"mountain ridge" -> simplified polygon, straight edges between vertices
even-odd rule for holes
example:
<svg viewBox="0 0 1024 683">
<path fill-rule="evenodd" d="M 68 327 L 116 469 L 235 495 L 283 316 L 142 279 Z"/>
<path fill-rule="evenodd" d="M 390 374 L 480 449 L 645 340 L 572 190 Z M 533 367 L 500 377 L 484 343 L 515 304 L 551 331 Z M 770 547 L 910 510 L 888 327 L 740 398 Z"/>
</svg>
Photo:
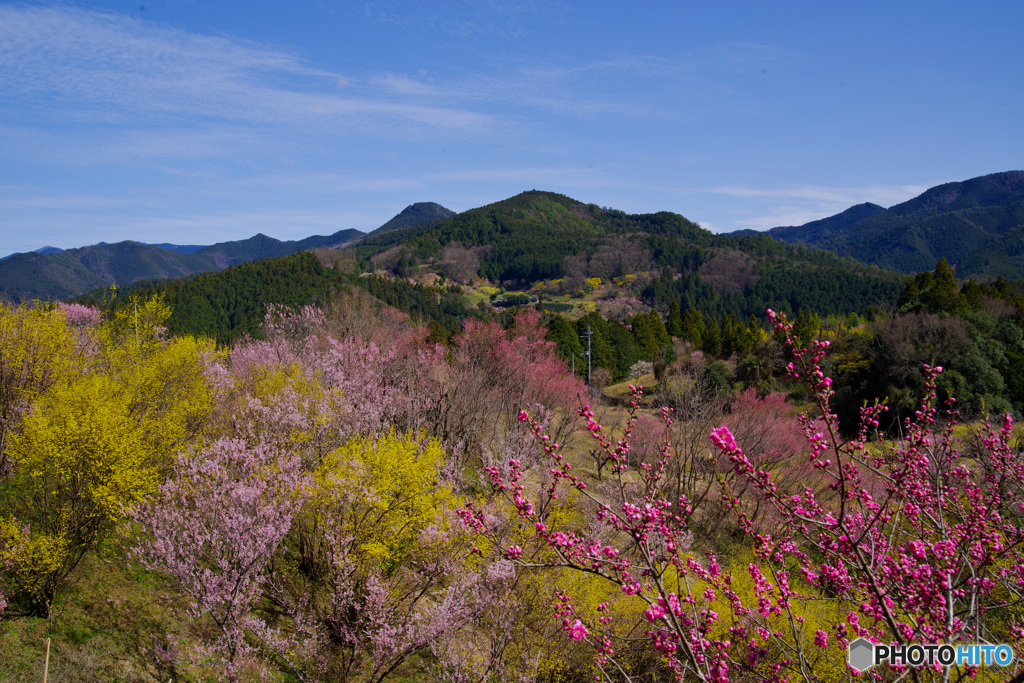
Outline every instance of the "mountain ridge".
<svg viewBox="0 0 1024 683">
<path fill-rule="evenodd" d="M 907 273 L 929 270 L 942 258 L 957 266 L 957 276 L 991 279 L 1001 276 L 1012 278 L 1024 278 L 1024 171 L 1007 171 L 938 185 L 909 200 L 885 209 L 873 205 L 858 205 L 838 214 L 802 225 L 773 228 L 765 232 L 776 239 L 818 247 L 871 264 L 892 268 Z M 871 209 L 858 216 L 856 209 L 871 206 L 879 210 Z"/>
<path fill-rule="evenodd" d="M 18 254 L 0 262 L 0 292 L 13 299 L 74 297 L 96 287 L 209 272 L 256 259 L 285 256 L 296 251 L 354 246 L 355 252 L 370 268 L 399 269 L 429 260 L 440 272 L 459 277 L 476 276 L 512 286 L 569 276 L 574 283 L 580 274 L 604 278 L 640 269 L 631 260 L 645 260 L 650 268 L 672 265 L 680 271 L 706 261 L 704 278 L 716 282 L 736 275 L 721 275 L 730 269 L 747 274 L 729 285 L 733 293 L 743 291 L 754 270 L 769 273 L 771 265 L 762 259 L 770 253 L 827 268 L 850 268 L 810 252 L 795 252 L 788 256 L 767 244 L 774 241 L 803 245 L 867 264 L 908 273 L 929 270 L 941 257 L 956 265 L 959 277 L 1024 277 L 1024 171 L 1010 171 L 937 186 L 888 209 L 869 203 L 858 204 L 840 213 L 799 226 L 773 228 L 765 234 L 715 235 L 680 215 L 669 212 L 630 215 L 551 192 L 532 190 L 457 214 L 434 202 L 413 203 L 372 233 L 349 230 L 285 242 L 260 233 L 246 239 L 203 246 L 191 253 L 132 242 L 93 245 L 51 254 Z"/>
<path fill-rule="evenodd" d="M 365 237 L 367 233 L 353 229 L 343 229 L 329 235 L 315 235 L 298 240 L 280 240 L 261 233 L 245 239 L 205 245 L 149 244 L 128 240 L 112 244 L 104 242 L 68 249 L 45 247 L 32 252 L 16 253 L 0 259 L 0 295 L 15 302 L 37 299 L 48 300 L 72 298 L 99 287 L 130 285 L 138 281 L 181 277 L 215 271 L 253 260 L 286 256 L 304 250 L 346 247 Z M 412 225 L 454 212 L 431 202 L 412 205 L 398 214 L 382 227 L 393 224 Z"/>
<path fill-rule="evenodd" d="M 221 271 L 175 280 L 141 282 L 130 290 L 145 295 L 163 290 L 175 311 L 175 331 L 193 333 L 213 327 L 222 343 L 245 333 L 253 334 L 264 309 L 271 303 L 290 305 L 329 300 L 339 290 L 363 289 L 378 300 L 420 319 L 439 323 L 448 335 L 459 330 L 463 317 L 488 314 L 491 305 L 478 297 L 503 289 L 522 305 L 551 306 L 551 312 L 604 307 L 620 316 L 655 309 L 668 318 L 700 314 L 732 330 L 752 316 L 760 319 L 768 307 L 793 313 L 814 311 L 822 315 L 864 315 L 893 306 L 909 278 L 804 245 L 790 245 L 762 234 L 744 237 L 716 235 L 676 213 L 631 214 L 584 203 L 557 193 L 532 190 L 440 220 L 367 236 L 348 250 L 317 250 L 318 268 L 309 252 L 243 264 Z M 79 298 L 86 303 L 104 300 L 102 290 Z M 310 283 L 299 292 L 294 284 L 305 281 Z"/>
<path fill-rule="evenodd" d="M 440 220 L 454 216 L 457 213 L 435 202 L 419 202 L 410 205 L 383 225 L 367 234 L 374 235 L 423 224 L 436 220 Z"/>
</svg>

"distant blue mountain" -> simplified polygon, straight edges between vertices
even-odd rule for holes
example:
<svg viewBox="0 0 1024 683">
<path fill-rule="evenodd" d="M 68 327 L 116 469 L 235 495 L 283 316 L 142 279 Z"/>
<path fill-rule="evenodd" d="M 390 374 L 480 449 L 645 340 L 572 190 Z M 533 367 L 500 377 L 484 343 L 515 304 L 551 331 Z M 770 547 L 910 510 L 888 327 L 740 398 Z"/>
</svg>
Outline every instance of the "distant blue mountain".
<svg viewBox="0 0 1024 683">
<path fill-rule="evenodd" d="M 160 244 L 150 243 L 150 245 L 180 253 L 184 253 L 189 254 L 194 253 L 206 247 L 208 245 L 179 245 L 167 243 L 158 243 Z"/>
<path fill-rule="evenodd" d="M 64 250 L 50 246 L 45 246 L 30 252 L 32 253 L 45 254 L 43 255 L 58 253 Z M 2 261 L 17 255 L 22 252 L 18 252 L 2 257 L 0 257 L 0 261 Z"/>
<path fill-rule="evenodd" d="M 374 235 L 410 227 L 422 225 L 429 222 L 454 216 L 455 212 L 434 202 L 418 202 L 407 207 L 401 212 L 386 223 L 370 233 Z"/>
<path fill-rule="evenodd" d="M 808 244 L 868 263 L 912 273 L 933 269 L 940 258 L 944 258 L 956 267 L 957 276 L 993 279 L 1000 275 L 1011 278 L 1024 278 L 1024 170 L 997 173 L 937 186 L 908 201 L 886 209 L 873 204 L 860 204 L 836 215 L 802 225 L 773 228 L 766 233 L 785 242 Z"/>
<path fill-rule="evenodd" d="M 67 250 L 45 247 L 34 252 L 14 254 L 0 261 L 0 298 L 16 302 L 34 299 L 59 299 L 73 297 L 98 287 L 128 284 L 144 279 L 175 278 L 222 269 L 251 260 L 288 255 L 298 251 L 346 247 L 366 236 L 359 230 L 347 229 L 324 236 L 317 235 L 294 241 L 283 241 L 259 234 L 248 239 L 208 245 L 146 244 L 130 241 L 113 244 L 102 242 L 89 246 Z M 426 222 L 451 213 L 439 205 L 427 203 L 414 205 L 391 221 L 410 225 Z"/>
</svg>

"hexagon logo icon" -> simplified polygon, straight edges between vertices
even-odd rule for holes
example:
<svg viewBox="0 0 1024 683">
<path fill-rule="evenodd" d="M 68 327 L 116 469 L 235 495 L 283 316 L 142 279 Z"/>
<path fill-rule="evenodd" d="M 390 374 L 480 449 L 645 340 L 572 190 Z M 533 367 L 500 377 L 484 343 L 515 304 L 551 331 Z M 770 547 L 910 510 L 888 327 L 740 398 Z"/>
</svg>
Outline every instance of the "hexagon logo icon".
<svg viewBox="0 0 1024 683">
<path fill-rule="evenodd" d="M 859 672 L 863 672 L 871 668 L 874 664 L 874 647 L 872 643 L 863 638 L 859 638 L 849 644 L 849 650 L 848 661 L 850 666 Z"/>
</svg>

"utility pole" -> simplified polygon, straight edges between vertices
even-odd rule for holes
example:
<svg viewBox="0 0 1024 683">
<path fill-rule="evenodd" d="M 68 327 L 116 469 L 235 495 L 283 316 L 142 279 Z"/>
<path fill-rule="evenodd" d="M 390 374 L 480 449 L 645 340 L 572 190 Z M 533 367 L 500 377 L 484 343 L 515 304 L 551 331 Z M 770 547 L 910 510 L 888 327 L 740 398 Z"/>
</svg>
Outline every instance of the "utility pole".
<svg viewBox="0 0 1024 683">
<path fill-rule="evenodd" d="M 586 334 L 580 336 L 586 336 L 587 340 L 587 348 L 586 352 L 587 362 L 587 381 L 588 387 L 591 386 L 591 347 L 592 329 L 588 324 Z"/>
<path fill-rule="evenodd" d="M 574 377 L 575 375 L 575 359 L 577 355 L 574 351 L 570 351 L 571 357 L 571 370 Z M 586 358 L 586 353 L 581 354 L 581 358 Z M 580 335 L 582 339 L 583 335 Z"/>
</svg>

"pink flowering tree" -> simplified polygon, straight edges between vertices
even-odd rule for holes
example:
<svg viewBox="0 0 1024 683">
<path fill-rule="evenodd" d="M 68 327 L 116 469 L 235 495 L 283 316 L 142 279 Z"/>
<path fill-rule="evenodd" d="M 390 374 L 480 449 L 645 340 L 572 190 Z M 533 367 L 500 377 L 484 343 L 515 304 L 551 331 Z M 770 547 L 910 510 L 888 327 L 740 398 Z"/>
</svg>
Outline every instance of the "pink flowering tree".
<svg viewBox="0 0 1024 683">
<path fill-rule="evenodd" d="M 157 496 L 133 510 L 131 516 L 142 526 L 143 534 L 134 552 L 146 567 L 169 576 L 176 591 L 185 598 L 184 612 L 199 623 L 208 618 L 216 634 L 198 653 L 200 659 L 220 659 L 226 680 L 237 680 L 252 658 L 251 637 L 269 632 L 265 624 L 252 612 L 263 590 L 268 563 L 288 531 L 293 517 L 301 504 L 300 490 L 305 479 L 299 471 L 299 459 L 262 446 L 251 447 L 243 441 L 224 439 L 180 457 L 174 478 L 160 486 Z"/>
<path fill-rule="evenodd" d="M 391 432 L 375 441 L 357 439 L 331 454 L 314 473 L 305 506 L 274 563 L 266 594 L 273 611 L 286 617 L 291 634 L 286 647 L 278 649 L 278 656 L 302 680 L 335 681 L 362 680 L 379 681 L 391 676 L 413 656 L 435 648 L 444 653 L 456 652 L 449 644 L 461 641 L 475 648 L 478 639 L 472 629 L 494 605 L 508 605 L 509 582 L 514 576 L 510 562 L 483 563 L 467 558 L 471 545 L 466 530 L 452 521 L 451 506 L 457 499 L 446 484 L 438 480 L 445 456 L 436 440 L 420 441 Z"/>
<path fill-rule="evenodd" d="M 514 571 L 509 563 L 496 562 L 471 570 L 465 566 L 465 548 L 459 548 L 451 530 L 432 527 L 422 531 L 410 553 L 392 566 L 374 566 L 351 547 L 351 539 L 334 538 L 332 547 L 321 549 L 320 576 L 285 571 L 272 575 L 267 594 L 269 602 L 290 620 L 290 635 L 277 641 L 276 656 L 300 681 L 385 681 L 413 656 L 433 651 L 437 655 L 440 671 L 476 670 L 479 664 L 466 654 L 466 647 L 476 653 L 487 645 L 476 631 L 490 611 L 510 604 L 509 585 Z"/>
<path fill-rule="evenodd" d="M 387 322 L 388 336 L 373 326 L 336 326 L 315 306 L 296 309 L 269 308 L 263 328 L 266 339 L 245 339 L 231 350 L 230 373 L 244 396 L 229 414 L 235 435 L 253 441 L 287 440 L 289 434 L 304 433 L 307 464 L 352 436 L 376 436 L 391 428 L 410 433 L 426 430 L 441 440 L 448 455 L 450 476 L 456 476 L 469 461 L 489 463 L 511 453 L 525 455 L 515 417 L 521 405 L 543 413 L 556 434 L 569 436 L 577 418 L 571 406 L 585 389 L 557 356 L 536 311 L 519 314 L 510 333 L 497 324 L 468 320 L 450 350 L 427 341 L 427 331 L 396 319 Z M 276 367 L 293 376 L 287 389 L 269 397 L 245 393 Z M 394 318 L 394 310 L 380 310 L 380 317 Z"/>
<path fill-rule="evenodd" d="M 248 440 L 300 448 L 305 463 L 312 468 L 324 455 L 353 436 L 378 436 L 393 427 L 412 433 L 432 425 L 443 395 L 442 381 L 449 375 L 438 370 L 444 363 L 444 350 L 423 342 L 424 333 L 413 328 L 396 328 L 386 345 L 353 336 L 337 337 L 320 309 L 310 306 L 292 310 L 274 306 L 268 310 L 263 329 L 267 339 L 245 339 L 231 350 L 229 373 L 238 389 L 229 413 L 234 434 Z M 275 371 L 287 378 L 267 393 L 265 378 Z"/>
<path fill-rule="evenodd" d="M 904 438 L 895 445 L 871 440 L 885 406 L 863 407 L 858 432 L 850 439 L 840 434 L 837 416 L 831 412 L 832 382 L 819 365 L 829 349 L 829 341 L 814 341 L 805 348 L 784 316 L 768 311 L 777 331 L 783 334 L 793 359 L 787 368 L 790 378 L 806 381 L 817 407 L 800 418 L 808 449 L 804 462 L 823 477 L 820 487 L 779 486 L 772 473 L 752 462 L 726 427 L 712 434 L 715 444 L 732 462 L 737 476 L 748 481 L 781 517 L 782 524 L 758 534 L 749 523 L 742 500 L 727 489 L 725 493 L 754 542 L 761 600 L 752 617 L 788 616 L 791 629 L 784 639 L 777 631 L 749 629 L 737 635 L 751 639 L 753 652 L 768 652 L 771 640 L 782 655 L 773 662 L 756 662 L 763 675 L 781 680 L 790 672 L 808 672 L 809 652 L 826 649 L 831 639 L 840 658 L 850 640 L 860 637 L 883 643 L 1002 642 L 1024 643 L 1024 461 L 1011 444 L 1012 419 L 1007 415 L 998 429 L 985 423 L 967 449 L 955 438 L 956 414 L 951 405 L 941 413 L 936 404 L 936 379 L 943 368 L 925 365 L 926 393 L 914 418 L 904 423 Z M 802 625 L 794 605 L 813 593 L 847 605 L 844 615 L 826 628 L 814 629 L 813 637 Z M 909 673 L 916 680 L 925 674 L 914 668 Z"/>
<path fill-rule="evenodd" d="M 821 473 L 808 467 L 804 455 L 810 451 L 794 408 L 787 404 L 782 394 L 774 393 L 759 397 L 755 388 L 750 388 L 733 396 L 724 415 L 720 417 L 721 424 L 728 428 L 738 445 L 759 470 L 769 472 L 776 486 L 785 490 L 802 489 L 807 485 L 820 486 L 823 482 Z M 719 485 L 728 484 L 735 489 L 734 494 L 744 499 L 748 521 L 772 525 L 778 524 L 780 520 L 749 480 L 744 477 L 737 482 L 737 474 L 728 456 L 711 443 L 715 456 L 715 469 L 717 476 L 713 481 Z M 725 511 L 728 501 L 716 496 L 717 500 L 709 500 L 708 504 Z"/>
<path fill-rule="evenodd" d="M 612 583 L 642 609 L 645 641 L 678 680 L 817 680 L 848 675 L 845 647 L 858 636 L 881 642 L 1010 642 L 1024 646 L 1024 529 L 1024 462 L 1011 445 L 1011 420 L 1007 416 L 999 429 L 984 425 L 969 448 L 959 448 L 954 429 L 956 412 L 936 409 L 935 378 L 942 368 L 925 367 L 928 391 L 915 418 L 904 425 L 905 439 L 895 445 L 871 439 L 883 406 L 864 407 L 858 433 L 844 438 L 829 405 L 833 384 L 820 367 L 830 343 L 816 341 L 804 349 L 784 317 L 768 312 L 794 358 L 788 369 L 790 379 L 807 382 L 815 406 L 798 419 L 803 441 L 788 458 L 802 460 L 813 475 L 800 482 L 778 466 L 787 458 L 766 448 L 752 446 L 749 455 L 728 425 L 711 430 L 710 439 L 720 454 L 716 473 L 721 499 L 747 537 L 749 559 L 731 563 L 690 551 L 696 516 L 687 497 L 669 498 L 662 483 L 673 450 L 670 442 L 663 445 L 660 458 L 642 460 L 637 471 L 630 470 L 630 423 L 620 441 L 608 436 L 587 407 L 580 411 L 617 484 L 595 495 L 538 422 L 520 412 L 550 463 L 552 477 L 546 498 L 555 499 L 569 491 L 590 503 L 598 528 L 557 524 L 527 485 L 520 462 L 488 469 L 492 491 L 512 504 L 517 518 L 535 532 L 528 543 L 513 543 L 479 505 L 467 505 L 459 516 L 507 559 L 525 567 L 563 567 Z M 630 678 L 629 667 L 617 652 L 625 644 L 612 624 L 619 617 L 607 602 L 593 612 L 582 612 L 565 591 L 556 592 L 556 609 L 568 638 L 589 643 L 596 650 L 595 665 L 606 679 Z M 751 516 L 756 506 L 771 508 L 773 525 L 755 525 Z M 928 678 L 929 672 L 914 668 L 906 672 L 914 681 Z M 886 671 L 874 668 L 869 675 L 880 680 Z M 642 390 L 634 389 L 634 414 Z"/>
<path fill-rule="evenodd" d="M 497 323 L 466 320 L 462 334 L 454 340 L 445 397 L 436 422 L 448 442 L 468 444 L 466 456 L 478 458 L 484 465 L 492 465 L 506 454 L 522 460 L 529 457 L 518 435 L 517 414 L 524 405 L 542 416 L 554 437 L 563 440 L 570 438 L 576 426 L 576 416 L 572 406 L 587 391 L 584 384 L 571 375 L 563 360 L 557 356 L 554 343 L 545 340 L 545 330 L 536 311 L 528 310 L 517 313 L 512 331 L 507 332 Z"/>
<path fill-rule="evenodd" d="M 101 316 L 100 311 L 96 308 L 83 305 L 82 304 L 58 302 L 54 305 L 54 309 L 62 314 L 69 325 L 75 328 L 92 328 L 98 326 L 101 321 Z"/>
<path fill-rule="evenodd" d="M 688 524 L 693 512 L 685 496 L 672 500 L 661 495 L 671 444 L 663 444 L 660 460 L 642 462 L 634 473 L 630 468 L 630 438 L 643 389 L 635 388 L 631 414 L 622 440 L 613 440 L 595 420 L 589 406 L 579 410 L 599 450 L 605 454 L 612 484 L 596 495 L 562 454 L 562 449 L 526 411 L 519 412 L 519 420 L 527 423 L 548 459 L 552 478 L 543 496 L 530 495 L 521 462 L 510 460 L 507 471 L 496 467 L 487 469 L 493 491 L 511 503 L 519 519 L 535 533 L 529 545 L 510 544 L 502 529 L 479 505 L 468 504 L 460 513 L 461 519 L 507 558 L 525 568 L 558 567 L 578 570 L 617 586 L 637 616 L 641 611 L 648 626 L 644 637 L 677 680 L 696 675 L 700 680 L 728 680 L 731 641 L 716 632 L 717 613 L 709 607 L 719 589 L 729 591 L 727 577 L 714 555 L 701 560 L 689 553 L 693 536 Z M 568 591 L 556 592 L 556 609 L 568 638 L 590 644 L 596 649 L 595 665 L 607 679 L 630 678 L 629 666 L 616 653 L 622 632 L 635 629 L 634 622 L 615 629 L 617 613 L 609 602 L 600 603 L 595 614 L 580 613 Z M 597 524 L 585 529 L 552 522 L 550 501 L 565 495 L 566 487 L 591 504 Z M 665 424 L 672 425 L 668 409 L 663 412 Z"/>
</svg>

